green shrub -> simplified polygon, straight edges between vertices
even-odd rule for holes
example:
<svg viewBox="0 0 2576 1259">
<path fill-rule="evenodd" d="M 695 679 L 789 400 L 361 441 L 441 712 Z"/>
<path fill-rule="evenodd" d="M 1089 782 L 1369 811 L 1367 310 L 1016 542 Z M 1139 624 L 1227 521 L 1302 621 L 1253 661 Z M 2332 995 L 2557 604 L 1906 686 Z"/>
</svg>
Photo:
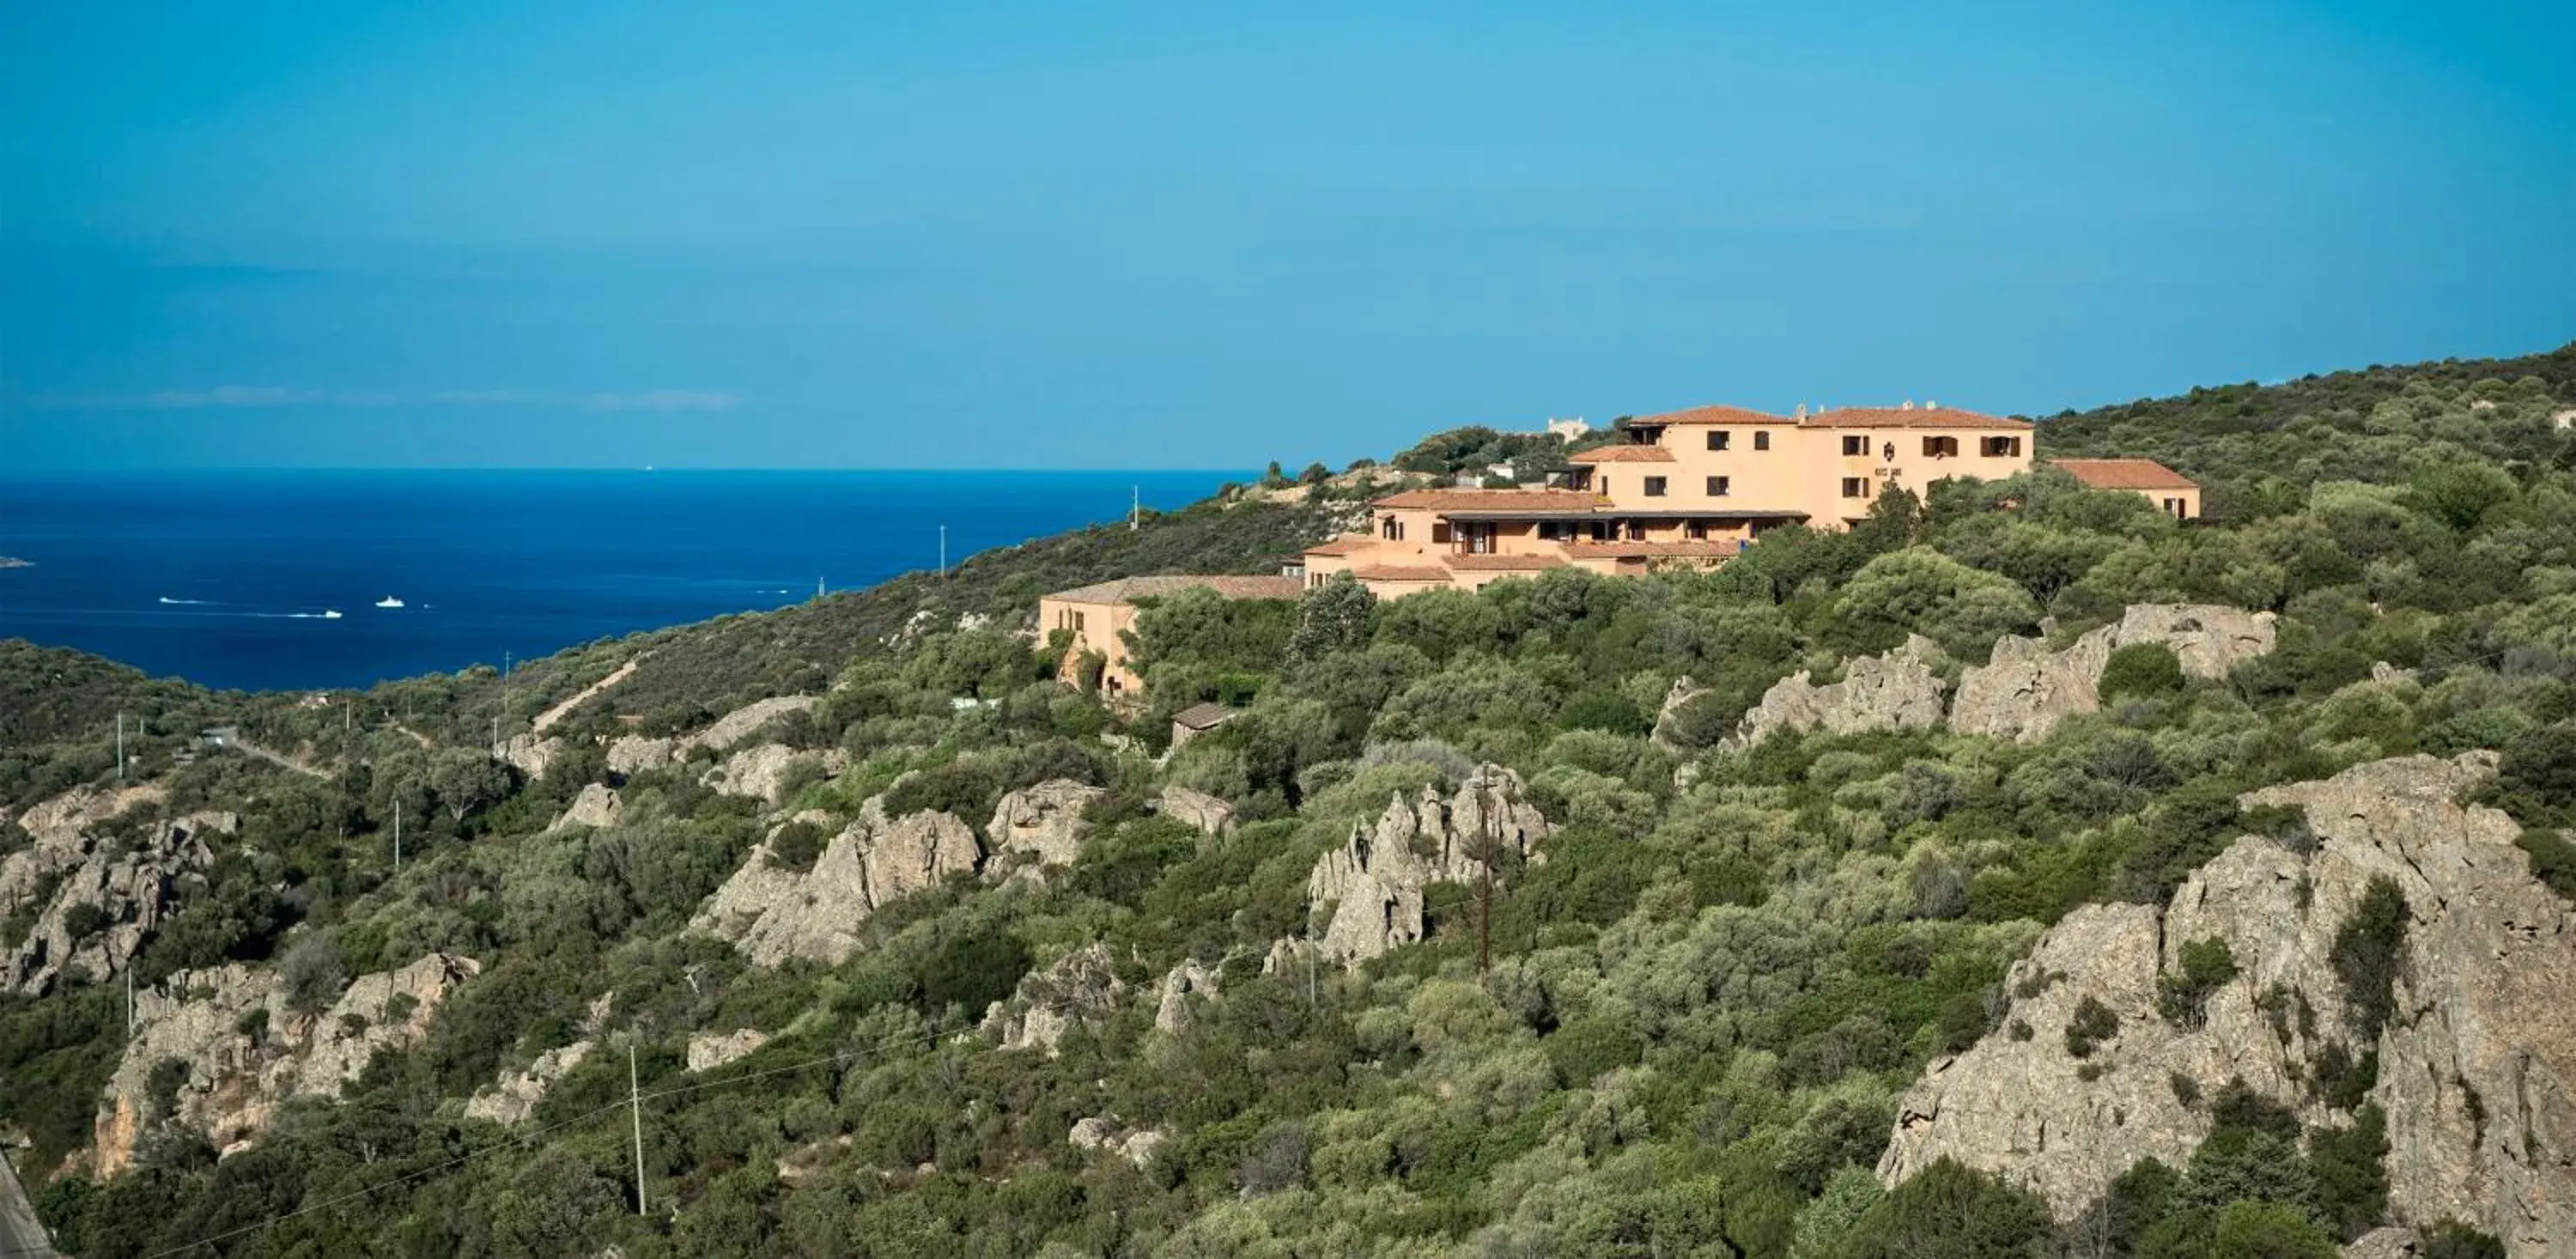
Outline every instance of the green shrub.
<svg viewBox="0 0 2576 1259">
<path fill-rule="evenodd" d="M 2229 945 L 2222 939 L 2211 937 L 2186 943 L 2179 952 L 2179 972 L 2161 977 L 2159 989 L 2159 1013 L 2169 1022 L 2181 1029 L 2196 1029 L 2205 1023 L 2207 1002 L 2210 996 L 2239 973 Z"/>
<path fill-rule="evenodd" d="M 1839 1252 L 1843 1259 L 1915 1259 L 1922 1256 L 1941 1256 L 1945 1259 L 2038 1259 L 2051 1236 L 2051 1219 L 2045 1202 L 2029 1190 L 2010 1185 L 1944 1157 L 1931 1164 L 1895 1188 L 1854 1223 Z"/>
<path fill-rule="evenodd" d="M 2347 1242 L 2385 1221 L 2390 1193 L 2385 1159 L 2389 1149 L 2384 1112 L 2376 1104 L 2363 1105 L 2350 1126 L 2317 1130 L 2309 1136 L 2309 1160 L 2319 1190 L 2319 1205 L 2329 1229 Z"/>
<path fill-rule="evenodd" d="M 2456 1220 L 2445 1220 L 2421 1232 L 2423 1259 L 2505 1259 L 2507 1252 L 2501 1241 L 2495 1237 Z"/>
<path fill-rule="evenodd" d="M 2564 899 L 2576 903 L 2576 844 L 2559 831 L 2526 827 L 2517 838 L 2517 845 L 2528 855 L 2534 875 Z"/>
<path fill-rule="evenodd" d="M 2405 963 L 2404 949 L 2410 914 L 2402 889 L 2388 876 L 2372 877 L 2361 900 L 2335 934 L 2329 961 L 2338 978 L 2351 1031 L 2362 1046 L 2375 1047 L 2383 1030 L 2395 1012 L 2395 985 Z"/>
<path fill-rule="evenodd" d="M 2136 643 L 2116 649 L 2108 658 L 2097 685 L 2098 694 L 2106 701 L 2124 697 L 2148 698 L 2181 692 L 2186 681 L 2179 658 L 2171 648 L 2161 643 Z"/>
<path fill-rule="evenodd" d="M 2094 997 L 2088 994 L 2080 1001 L 2067 1026 L 2065 1034 L 2066 1047 L 2071 1056 L 2079 1059 L 2088 1058 L 2098 1046 L 2116 1037 L 2120 1024 L 2117 1013 Z"/>
<path fill-rule="evenodd" d="M 772 864 L 801 873 L 811 871 L 824 849 L 828 838 L 820 827 L 809 821 L 797 820 L 782 825 L 769 839 L 769 853 Z"/>
</svg>

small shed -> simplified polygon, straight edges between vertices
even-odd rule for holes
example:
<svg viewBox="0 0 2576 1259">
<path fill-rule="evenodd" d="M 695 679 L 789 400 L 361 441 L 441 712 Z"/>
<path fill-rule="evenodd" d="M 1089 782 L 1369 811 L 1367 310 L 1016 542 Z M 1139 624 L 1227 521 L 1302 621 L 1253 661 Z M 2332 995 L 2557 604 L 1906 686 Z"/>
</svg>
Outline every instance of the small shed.
<svg viewBox="0 0 2576 1259">
<path fill-rule="evenodd" d="M 1193 738 L 1217 727 L 1239 715 L 1241 710 L 1229 708 L 1213 703 L 1202 702 L 1174 713 L 1171 735 L 1171 746 L 1177 749 Z"/>
<path fill-rule="evenodd" d="M 219 749 L 227 747 L 238 741 L 239 733 L 238 728 L 234 726 L 215 726 L 201 729 L 200 740 L 202 745 L 211 749 Z"/>
</svg>

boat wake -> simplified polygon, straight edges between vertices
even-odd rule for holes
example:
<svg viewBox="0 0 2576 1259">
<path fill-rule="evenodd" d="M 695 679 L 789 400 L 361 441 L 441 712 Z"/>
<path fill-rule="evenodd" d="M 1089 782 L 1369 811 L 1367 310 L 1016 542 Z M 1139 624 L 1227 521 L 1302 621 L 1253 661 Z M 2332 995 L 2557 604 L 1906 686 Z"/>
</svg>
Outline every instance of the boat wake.
<svg viewBox="0 0 2576 1259">
<path fill-rule="evenodd" d="M 177 599 L 162 595 L 157 602 L 164 605 L 185 606 L 214 606 L 214 601 L 191 599 Z"/>
</svg>

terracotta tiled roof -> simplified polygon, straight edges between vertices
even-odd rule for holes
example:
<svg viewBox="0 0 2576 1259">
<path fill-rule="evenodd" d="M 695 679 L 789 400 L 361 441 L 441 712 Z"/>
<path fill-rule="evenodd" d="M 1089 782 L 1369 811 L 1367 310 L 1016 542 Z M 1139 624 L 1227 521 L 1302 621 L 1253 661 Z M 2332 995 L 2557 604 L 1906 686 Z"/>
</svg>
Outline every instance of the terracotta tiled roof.
<svg viewBox="0 0 2576 1259">
<path fill-rule="evenodd" d="M 1987 429 L 2025 431 L 2035 427 L 2028 421 L 1996 417 L 1956 408 L 1940 407 L 1895 408 L 1891 407 L 1852 407 L 1820 412 L 1806 417 L 1799 426 L 1811 428 Z"/>
<path fill-rule="evenodd" d="M 1213 728 L 1238 715 L 1240 710 L 1227 708 L 1216 704 L 1203 702 L 1180 710 L 1173 715 L 1173 722 L 1188 729 L 1202 731 Z"/>
<path fill-rule="evenodd" d="M 1450 575 L 1448 569 L 1436 566 L 1422 567 L 1408 566 L 1376 565 L 1352 569 L 1354 578 L 1363 581 L 1401 581 L 1446 582 Z"/>
<path fill-rule="evenodd" d="M 1702 558 L 1733 556 L 1739 552 L 1739 543 L 1733 540 L 1578 542 L 1566 544 L 1568 553 L 1575 558 Z"/>
<path fill-rule="evenodd" d="M 1791 425 L 1795 423 L 1790 418 L 1728 405 L 1710 405 L 1651 416 L 1632 417 L 1628 422 L 1631 427 L 1663 425 Z"/>
<path fill-rule="evenodd" d="M 2082 483 L 2092 488 L 2130 490 L 2173 489 L 2198 489 L 2196 483 L 2156 461 L 2148 459 L 2123 458 L 2119 459 L 2064 459 L 2052 461 L 2053 465 L 2069 473 Z"/>
<path fill-rule="evenodd" d="M 1375 507 L 1443 511 L 1585 510 L 1608 505 L 1608 499 L 1586 492 L 1562 490 L 1520 489 L 1515 490 L 1425 489 L 1401 492 L 1375 501 Z"/>
<path fill-rule="evenodd" d="M 1567 457 L 1567 462 L 1575 464 L 1593 464 L 1623 462 L 1675 462 L 1675 456 L 1672 451 L 1659 445 L 1631 444 L 1605 446 L 1573 454 Z"/>
<path fill-rule="evenodd" d="M 1560 556 L 1539 555 L 1469 554 L 1444 557 L 1444 564 L 1453 571 L 1535 571 L 1564 566 L 1569 562 Z"/>
<path fill-rule="evenodd" d="M 1294 577 L 1275 576 L 1209 575 L 1151 575 L 1124 578 L 1056 593 L 1045 597 L 1062 601 L 1107 604 L 1123 603 L 1138 598 L 1162 596 L 1193 588 L 1207 588 L 1227 599 L 1296 599 L 1302 594 L 1302 583 Z"/>
<path fill-rule="evenodd" d="M 1374 549 L 1381 540 L 1371 535 L 1355 534 L 1335 538 L 1323 543 L 1305 549 L 1304 555 L 1341 556 Z"/>
</svg>

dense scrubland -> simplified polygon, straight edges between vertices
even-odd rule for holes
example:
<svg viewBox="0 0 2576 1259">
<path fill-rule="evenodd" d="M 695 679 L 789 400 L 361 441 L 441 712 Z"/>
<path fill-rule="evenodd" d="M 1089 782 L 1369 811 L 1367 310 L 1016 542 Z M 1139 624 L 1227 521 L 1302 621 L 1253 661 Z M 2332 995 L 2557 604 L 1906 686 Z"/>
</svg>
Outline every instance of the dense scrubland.
<svg viewBox="0 0 2576 1259">
<path fill-rule="evenodd" d="M 334 1098 L 285 1098 L 251 1144 L 224 1156 L 167 1111 L 186 1067 L 153 1072 L 129 1165 L 100 1175 L 96 1118 L 125 1046 L 124 977 L 84 973 L 0 1001 L 0 1115 L 67 1252 L 278 1255 L 846 1254 L 2319 1255 L 2387 1220 L 2386 1134 L 2367 1106 L 2322 1126 L 2244 1092 L 2201 1098 L 2215 1131 L 2187 1165 L 2142 1164 L 2083 1222 L 2056 1221 L 2030 1192 L 1950 1162 L 1889 1188 L 1874 1174 L 1904 1090 L 1929 1061 L 1999 1032 L 2006 970 L 2076 906 L 2162 900 L 2239 834 L 2296 836 L 2297 818 L 2238 806 L 2240 793 L 2409 752 L 2500 754 L 2487 797 L 2521 822 L 2531 867 L 2564 897 L 2576 886 L 2576 432 L 2576 346 L 2532 359 L 2423 365 L 2207 390 L 2044 421 L 2042 455 L 2150 455 L 2209 485 L 2211 520 L 2186 524 L 2053 473 L 1889 494 L 1849 533 L 1782 530 L 1716 572 L 1613 581 L 1572 571 L 1378 605 L 1345 583 L 1287 605 L 1173 596 L 1143 617 L 1144 703 L 1126 712 L 1052 681 L 1060 648 L 1026 632 L 1038 593 L 1137 571 L 1267 571 L 1367 492 L 1338 477 L 1302 497 L 1239 491 L 1182 512 L 1032 543 L 853 596 L 585 647 L 513 670 L 410 679 L 314 704 L 201 691 L 68 653 L 0 643 L 0 805 L 15 810 L 116 777 L 108 720 L 128 713 L 137 772 L 167 792 L 96 827 L 111 847 L 194 810 L 239 812 L 130 958 L 133 983 L 152 991 L 234 962 L 276 973 L 297 1013 L 329 1009 L 352 979 L 446 952 L 479 962 L 412 1042 L 381 1053 Z M 2188 677 L 2163 648 L 2123 651 L 2101 681 L 2105 705 L 2028 742 L 1922 729 L 1730 739 L 1768 687 L 1801 668 L 1822 681 L 1919 633 L 1953 679 L 2006 635 L 2072 636 L 2158 601 L 2275 612 L 2278 647 L 2221 678 Z M 864 917 L 848 959 L 758 965 L 690 920 L 746 860 L 804 865 L 873 798 L 888 817 L 941 809 L 981 830 L 1006 793 L 1065 779 L 1098 787 L 1078 859 L 1037 879 L 954 874 Z M 1431 888 L 1427 939 L 1352 967 L 1266 964 L 1309 929 L 1308 872 L 1397 796 L 1453 790 L 1486 762 L 1510 769 L 1552 827 L 1536 858 L 1490 857 L 1494 885 Z M 613 775 L 606 740 L 691 732 L 752 699 L 820 695 L 760 735 L 810 757 L 766 800 L 709 788 L 714 751 Z M 1051 1049 L 997 1045 L 984 1012 L 1094 945 L 1129 995 L 1079 1016 Z M 600 1042 L 514 1127 L 464 1115 L 465 1099 L 580 1038 Z M 494 760 L 487 745 L 632 659 L 638 671 L 548 728 L 564 744 L 538 777 Z M 1429 439 L 1396 468 L 1443 473 L 1533 454 L 1475 430 Z M 1223 799 L 1236 824 L 1210 836 L 1147 807 L 1172 785 Z M 1170 712 L 1221 697 L 1246 712 L 1165 757 Z M 689 1040 L 746 1027 L 769 1036 L 748 1058 L 692 1073 Z M 1090 1117 L 1162 1138 L 1143 1158 L 1076 1146 L 1067 1134 Z M 316 776 L 196 746 L 218 722 L 309 764 Z M 2359 993 L 2390 951 L 2385 907 L 2347 927 Z M 2467 1222 L 2412 1220 L 2438 1255 L 2501 1253 Z M 1192 960 L 1216 978 L 1158 1026 L 1157 982 Z M 27 935 L 45 890 L 1 886 L 0 948 Z M 550 827 L 589 785 L 617 786 L 614 825 Z M 626 1048 L 640 1080 L 646 1212 L 636 1214 Z M 2223 965 L 2176 975 L 2179 1009 Z M 32 841 L 0 821 L 0 855 Z"/>
</svg>

